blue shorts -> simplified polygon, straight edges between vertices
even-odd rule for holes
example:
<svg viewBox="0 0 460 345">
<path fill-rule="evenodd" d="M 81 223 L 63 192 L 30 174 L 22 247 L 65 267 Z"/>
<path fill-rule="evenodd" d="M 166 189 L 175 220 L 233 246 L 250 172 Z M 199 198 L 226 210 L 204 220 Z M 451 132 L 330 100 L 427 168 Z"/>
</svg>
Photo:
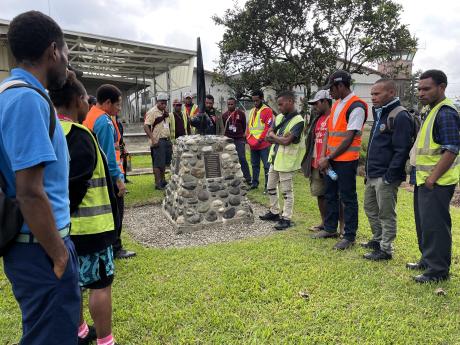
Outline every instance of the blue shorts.
<svg viewBox="0 0 460 345">
<path fill-rule="evenodd" d="M 114 259 L 112 245 L 99 252 L 78 256 L 80 266 L 79 283 L 81 287 L 92 289 L 101 289 L 111 285 L 113 281 L 114 269 Z"/>
<path fill-rule="evenodd" d="M 22 314 L 22 327 L 23 335 L 20 344 L 35 345 L 76 345 L 80 310 L 80 290 L 78 284 L 78 260 L 74 245 L 69 236 L 63 239 L 69 253 L 69 260 L 63 276 L 59 280 L 54 274 L 52 262 L 40 245 L 35 243 L 15 243 L 3 258 L 5 273 L 12 285 L 14 295 L 19 304 Z"/>
</svg>

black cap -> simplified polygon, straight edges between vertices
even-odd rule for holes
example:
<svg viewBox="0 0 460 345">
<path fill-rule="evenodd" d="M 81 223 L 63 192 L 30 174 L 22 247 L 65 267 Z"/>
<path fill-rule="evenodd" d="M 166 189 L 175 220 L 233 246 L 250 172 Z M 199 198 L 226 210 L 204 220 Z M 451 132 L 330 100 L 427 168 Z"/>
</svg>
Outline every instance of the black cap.
<svg viewBox="0 0 460 345">
<path fill-rule="evenodd" d="M 323 88 L 324 89 L 330 89 L 330 87 L 337 83 L 341 82 L 351 84 L 351 75 L 347 72 L 343 70 L 337 70 L 329 76 L 327 83 Z"/>
<path fill-rule="evenodd" d="M 88 103 L 91 104 L 95 105 L 97 102 L 97 100 L 95 96 L 89 95 Z"/>
</svg>

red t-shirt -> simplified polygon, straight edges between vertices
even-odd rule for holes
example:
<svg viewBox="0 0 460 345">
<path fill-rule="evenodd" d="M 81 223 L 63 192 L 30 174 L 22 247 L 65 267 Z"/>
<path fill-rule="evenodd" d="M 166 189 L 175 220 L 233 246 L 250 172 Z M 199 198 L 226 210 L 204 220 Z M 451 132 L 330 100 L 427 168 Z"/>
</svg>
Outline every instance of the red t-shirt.
<svg viewBox="0 0 460 345">
<path fill-rule="evenodd" d="M 314 143 L 315 141 L 313 152 L 312 167 L 316 169 L 319 167 L 319 161 L 323 147 L 323 143 L 324 137 L 327 132 L 328 129 L 327 124 L 329 116 L 330 115 L 322 115 L 318 120 L 315 127 L 314 132 Z"/>
</svg>

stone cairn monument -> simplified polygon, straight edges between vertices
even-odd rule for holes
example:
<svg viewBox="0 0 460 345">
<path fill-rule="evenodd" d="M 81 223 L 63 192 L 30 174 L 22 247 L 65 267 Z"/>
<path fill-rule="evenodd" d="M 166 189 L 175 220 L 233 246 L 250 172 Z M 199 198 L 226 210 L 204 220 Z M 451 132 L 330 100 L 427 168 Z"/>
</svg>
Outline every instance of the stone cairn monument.
<svg viewBox="0 0 460 345">
<path fill-rule="evenodd" d="M 244 223 L 253 223 L 254 219 L 253 211 L 246 196 L 248 187 L 243 183 L 243 177 L 237 154 L 233 140 L 222 136 L 206 135 L 192 135 L 177 138 L 174 148 L 171 169 L 171 179 L 165 190 L 166 195 L 163 201 L 163 211 L 175 227 L 177 233 L 192 232 L 213 224 Z"/>
</svg>

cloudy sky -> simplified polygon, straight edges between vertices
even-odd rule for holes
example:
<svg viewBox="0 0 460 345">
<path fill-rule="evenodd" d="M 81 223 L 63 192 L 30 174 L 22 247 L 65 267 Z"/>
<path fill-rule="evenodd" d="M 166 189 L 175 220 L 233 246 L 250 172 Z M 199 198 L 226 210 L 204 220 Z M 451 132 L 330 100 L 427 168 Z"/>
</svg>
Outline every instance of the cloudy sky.
<svg viewBox="0 0 460 345">
<path fill-rule="evenodd" d="M 201 36 L 206 69 L 212 69 L 218 57 L 217 42 L 222 38 L 223 28 L 215 26 L 211 18 L 215 14 L 222 15 L 227 8 L 234 6 L 234 0 L 73 0 L 0 0 L 0 18 L 10 20 L 17 14 L 27 10 L 34 9 L 49 13 L 64 29 L 122 38 L 187 49 L 195 49 L 196 37 Z M 448 74 L 449 82 L 447 92 L 449 96 L 460 96 L 460 22 L 459 18 L 460 8 L 460 0 L 440 0 L 436 2 L 429 0 L 396 0 L 404 6 L 402 21 L 410 25 L 410 29 L 419 39 L 419 48 L 414 61 L 414 70 L 421 69 L 436 68 L 444 70 Z M 237 0 L 241 4 L 245 0 Z"/>
</svg>

